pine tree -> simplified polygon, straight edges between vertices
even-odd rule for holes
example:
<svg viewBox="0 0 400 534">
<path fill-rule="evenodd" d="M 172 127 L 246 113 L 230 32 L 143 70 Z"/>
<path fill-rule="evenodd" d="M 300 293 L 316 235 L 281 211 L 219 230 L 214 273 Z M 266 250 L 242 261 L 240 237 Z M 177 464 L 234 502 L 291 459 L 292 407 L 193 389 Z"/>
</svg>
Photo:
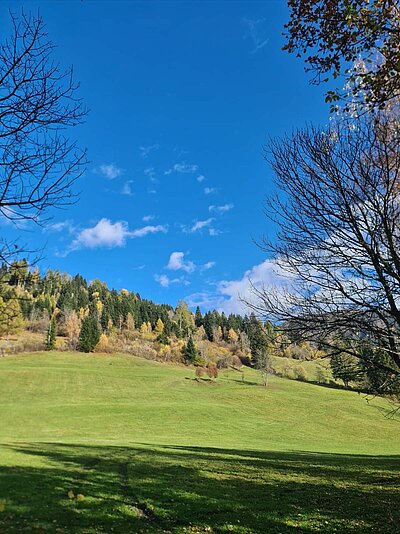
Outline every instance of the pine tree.
<svg viewBox="0 0 400 534">
<path fill-rule="evenodd" d="M 57 326 L 56 317 L 53 315 L 49 325 L 46 337 L 46 350 L 52 350 L 54 349 L 56 344 Z"/>
<path fill-rule="evenodd" d="M 196 307 L 195 316 L 195 324 L 198 328 L 203 325 L 203 317 L 199 306 Z"/>
<path fill-rule="evenodd" d="M 79 349 L 84 352 L 92 352 L 95 347 L 99 341 L 100 337 L 100 330 L 97 319 L 92 316 L 87 316 L 82 320 L 82 324 L 79 339 Z"/>
<path fill-rule="evenodd" d="M 186 362 L 190 363 L 194 363 L 198 354 L 197 350 L 194 343 L 192 336 L 190 336 L 184 350 L 184 355 Z"/>
</svg>

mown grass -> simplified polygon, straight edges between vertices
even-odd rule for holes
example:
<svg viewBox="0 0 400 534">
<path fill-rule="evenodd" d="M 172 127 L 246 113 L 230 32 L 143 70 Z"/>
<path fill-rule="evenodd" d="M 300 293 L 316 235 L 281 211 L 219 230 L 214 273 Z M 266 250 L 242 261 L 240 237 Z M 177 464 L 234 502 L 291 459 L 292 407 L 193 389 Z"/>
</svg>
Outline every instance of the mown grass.
<svg viewBox="0 0 400 534">
<path fill-rule="evenodd" d="M 399 532 L 399 422 L 384 416 L 390 408 L 385 401 L 376 399 L 368 403 L 355 393 L 277 378 L 271 379 L 269 388 L 258 386 L 258 375 L 249 369 L 243 378 L 231 370 L 213 383 L 206 380 L 196 382 L 192 370 L 120 355 L 113 356 L 47 353 L 6 357 L 0 360 L 0 404 L 2 412 L 0 428 L 0 502 L 5 499 L 4 511 L 0 513 L 0 532 L 14 534 L 21 532 L 105 533 L 156 532 L 234 532 L 239 533 L 288 532 Z"/>
</svg>

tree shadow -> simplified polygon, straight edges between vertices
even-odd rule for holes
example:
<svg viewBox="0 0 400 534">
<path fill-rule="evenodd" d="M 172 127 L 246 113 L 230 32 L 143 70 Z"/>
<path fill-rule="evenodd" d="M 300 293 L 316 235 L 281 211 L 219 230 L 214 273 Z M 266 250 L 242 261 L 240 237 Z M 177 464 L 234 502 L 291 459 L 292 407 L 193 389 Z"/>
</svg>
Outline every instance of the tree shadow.
<svg viewBox="0 0 400 534">
<path fill-rule="evenodd" d="M 142 445 L 124 447 L 42 443 L 13 445 L 8 447 L 20 458 L 20 466 L 1 467 L 0 472 L 0 499 L 6 499 L 5 511 L 0 514 L 0 533 L 7 534 L 30 532 L 92 533 L 97 532 L 129 534 L 138 532 L 149 533 L 171 532 L 262 533 L 322 532 L 394 533 L 399 524 L 399 456 L 378 457 L 300 452 L 267 452 L 199 447 Z M 67 496 L 72 489 L 73 499 Z"/>
</svg>

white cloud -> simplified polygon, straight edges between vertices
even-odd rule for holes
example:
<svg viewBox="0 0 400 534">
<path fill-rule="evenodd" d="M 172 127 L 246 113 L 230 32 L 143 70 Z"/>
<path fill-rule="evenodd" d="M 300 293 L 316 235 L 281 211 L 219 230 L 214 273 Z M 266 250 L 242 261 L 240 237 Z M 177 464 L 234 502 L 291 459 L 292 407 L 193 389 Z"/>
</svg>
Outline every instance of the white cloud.
<svg viewBox="0 0 400 534">
<path fill-rule="evenodd" d="M 183 226 L 183 231 L 186 233 L 193 233 L 198 232 L 210 226 L 215 219 L 213 218 L 208 218 L 210 219 L 203 220 L 199 220 L 195 221 L 193 225 L 191 227 L 187 227 Z"/>
<path fill-rule="evenodd" d="M 152 144 L 154 145 L 144 146 L 140 146 L 139 149 L 140 154 L 143 159 L 147 159 L 147 158 L 151 152 L 158 150 L 160 147 L 160 145 L 158 144 Z"/>
<path fill-rule="evenodd" d="M 148 177 L 151 182 L 156 183 L 159 181 L 155 178 L 155 172 L 154 167 L 149 167 L 144 170 L 144 174 Z"/>
<path fill-rule="evenodd" d="M 221 234 L 222 232 L 223 231 L 213 228 L 209 228 L 209 235 L 212 236 L 217 236 Z"/>
<path fill-rule="evenodd" d="M 204 188 L 204 193 L 207 195 L 215 192 L 218 190 L 215 188 L 209 187 L 205 187 L 207 188 Z"/>
<path fill-rule="evenodd" d="M 201 175 L 197 176 L 196 180 L 200 183 L 204 181 L 205 180 L 205 176 L 204 175 Z"/>
<path fill-rule="evenodd" d="M 155 216 L 153 215 L 147 215 L 142 218 L 143 222 L 149 222 L 155 219 Z"/>
<path fill-rule="evenodd" d="M 194 164 L 189 164 L 185 162 L 180 162 L 182 163 L 177 163 L 173 165 L 173 167 L 164 172 L 165 175 L 169 175 L 175 172 L 187 174 L 192 174 L 198 171 L 199 167 L 198 165 Z"/>
<path fill-rule="evenodd" d="M 287 287 L 288 283 L 287 274 L 273 261 L 267 260 L 262 263 L 257 265 L 246 271 L 240 279 L 236 280 L 224 280 L 217 283 L 215 291 L 206 291 L 189 295 L 186 299 L 188 303 L 191 307 L 200 306 L 206 309 L 216 309 L 227 314 L 234 313 L 242 314 L 250 312 L 248 308 L 242 301 L 253 302 L 255 298 L 253 292 L 252 287 L 261 290 L 268 287 L 281 288 Z"/>
<path fill-rule="evenodd" d="M 209 207 L 209 211 L 221 214 L 223 214 L 229 211 L 234 208 L 234 204 L 230 203 L 231 204 L 226 204 L 221 206 L 211 205 Z"/>
<path fill-rule="evenodd" d="M 112 248 L 124 246 L 127 238 L 137 238 L 146 236 L 146 235 L 160 232 L 167 233 L 167 228 L 161 225 L 155 226 L 148 226 L 130 231 L 127 222 L 123 221 L 119 221 L 112 223 L 108 218 L 102 218 L 95 226 L 81 230 L 71 244 L 66 253 L 83 248 L 94 248 L 103 247 Z"/>
<path fill-rule="evenodd" d="M 168 288 L 171 283 L 172 282 L 168 276 L 163 274 L 161 275 L 156 274 L 155 273 L 154 278 L 162 287 Z"/>
<path fill-rule="evenodd" d="M 203 271 L 208 270 L 215 266 L 215 262 L 213 261 L 208 261 L 210 262 L 206 262 L 203 266 L 202 264 L 201 270 Z"/>
<path fill-rule="evenodd" d="M 129 237 L 143 237 L 147 235 L 161 232 L 162 233 L 167 233 L 167 227 L 163 225 L 159 225 L 155 226 L 150 225 L 131 231 L 133 232 L 129 232 Z"/>
<path fill-rule="evenodd" d="M 132 180 L 128 180 L 128 181 L 124 183 L 123 188 L 122 186 L 121 194 L 128 196 L 133 196 L 132 184 L 133 182 Z"/>
<path fill-rule="evenodd" d="M 167 275 L 164 274 L 160 275 L 156 274 L 155 273 L 154 278 L 162 287 L 167 288 L 172 284 L 182 284 L 186 286 L 191 284 L 189 282 L 182 277 L 172 279 L 167 276 Z"/>
<path fill-rule="evenodd" d="M 196 267 L 192 261 L 185 261 L 184 256 L 186 255 L 182 252 L 173 252 L 170 256 L 169 261 L 166 267 L 170 270 L 182 270 L 188 273 L 190 273 L 194 271 Z"/>
<path fill-rule="evenodd" d="M 66 233 L 72 234 L 76 231 L 76 227 L 75 226 L 71 220 L 66 220 L 61 222 L 55 223 L 53 223 L 45 227 L 46 232 L 47 231 L 56 232 L 68 232 Z"/>
<path fill-rule="evenodd" d="M 128 226 L 126 222 L 123 221 L 112 223 L 109 219 L 103 218 L 92 228 L 87 228 L 81 231 L 71 245 L 71 250 L 75 250 L 81 248 L 95 248 L 101 246 L 110 247 L 108 248 L 124 246 L 126 238 L 129 234 Z"/>
<path fill-rule="evenodd" d="M 124 173 L 123 169 L 118 167 L 113 163 L 109 164 L 104 164 L 100 165 L 98 169 L 96 169 L 96 172 L 98 172 L 108 179 L 112 180 L 120 176 Z"/>
</svg>

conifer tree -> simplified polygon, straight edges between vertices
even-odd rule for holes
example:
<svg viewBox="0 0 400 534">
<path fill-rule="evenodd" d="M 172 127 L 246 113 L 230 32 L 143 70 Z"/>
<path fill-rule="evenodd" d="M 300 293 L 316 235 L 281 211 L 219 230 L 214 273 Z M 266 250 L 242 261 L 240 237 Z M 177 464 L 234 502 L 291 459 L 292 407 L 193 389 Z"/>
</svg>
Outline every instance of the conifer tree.
<svg viewBox="0 0 400 534">
<path fill-rule="evenodd" d="M 100 337 L 100 330 L 98 322 L 96 317 L 91 316 L 87 316 L 82 320 L 82 324 L 79 339 L 79 349 L 84 352 L 92 352 L 95 347 L 99 341 Z"/>
<path fill-rule="evenodd" d="M 186 362 L 190 363 L 194 363 L 198 354 L 192 337 L 191 334 L 184 350 L 184 355 Z"/>
<path fill-rule="evenodd" d="M 198 328 L 203 325 L 203 317 L 199 306 L 196 307 L 195 316 L 195 324 Z"/>
<path fill-rule="evenodd" d="M 49 325 L 46 337 L 46 350 L 52 350 L 55 348 L 57 331 L 57 326 L 56 317 L 53 315 Z"/>
</svg>

